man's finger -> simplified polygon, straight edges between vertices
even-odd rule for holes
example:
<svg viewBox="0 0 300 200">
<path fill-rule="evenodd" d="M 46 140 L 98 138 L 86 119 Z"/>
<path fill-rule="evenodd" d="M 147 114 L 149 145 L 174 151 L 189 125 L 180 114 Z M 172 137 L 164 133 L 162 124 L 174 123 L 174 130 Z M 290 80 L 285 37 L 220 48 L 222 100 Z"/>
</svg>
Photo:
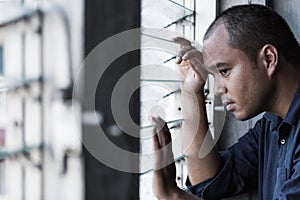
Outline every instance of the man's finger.
<svg viewBox="0 0 300 200">
<path fill-rule="evenodd" d="M 182 64 L 181 63 L 183 59 L 184 56 L 185 58 L 185 54 L 189 52 L 189 51 L 193 51 L 194 47 L 193 47 L 189 45 L 187 46 L 183 46 L 179 52 L 178 51 L 177 57 L 175 62 L 178 64 Z"/>
<path fill-rule="evenodd" d="M 158 136 L 158 140 L 161 148 L 165 146 L 171 142 L 171 135 L 167 126 L 166 122 L 162 119 L 159 117 L 152 117 L 152 121 L 154 122 L 155 127 L 154 129 Z"/>
<path fill-rule="evenodd" d="M 154 131 L 157 133 L 161 128 L 162 130 L 163 125 L 164 125 L 163 121 L 161 121 L 163 122 L 159 121 L 158 117 L 150 116 L 149 119 L 151 123 L 154 127 Z"/>
<path fill-rule="evenodd" d="M 166 146 L 167 145 L 171 142 L 171 135 L 168 128 L 166 123 L 165 123 L 162 129 L 159 131 L 158 136 L 161 146 L 162 147 Z"/>
<path fill-rule="evenodd" d="M 182 37 L 177 37 L 173 39 L 174 41 L 182 46 L 192 45 L 190 44 L 192 43 L 188 40 Z"/>
<path fill-rule="evenodd" d="M 190 45 L 186 45 L 188 46 L 183 46 L 178 53 L 178 56 L 183 56 L 190 51 L 193 51 L 194 49 L 194 47 Z"/>
<path fill-rule="evenodd" d="M 202 59 L 202 55 L 201 52 L 198 51 L 194 48 L 193 48 L 189 51 L 185 52 L 183 56 L 182 57 L 183 60 L 187 60 L 191 58 L 197 58 L 199 59 L 199 63 L 203 63 Z"/>
<path fill-rule="evenodd" d="M 152 135 L 153 143 L 153 147 L 154 151 L 156 151 L 160 149 L 161 148 L 159 142 L 158 136 L 154 128 L 153 131 L 153 137 Z"/>
<path fill-rule="evenodd" d="M 153 165 L 154 170 L 160 169 L 161 167 L 161 163 L 162 157 L 160 149 L 161 149 L 159 142 L 158 136 L 155 131 L 153 131 L 154 133 L 152 137 L 153 141 L 154 158 L 154 167 Z"/>
</svg>

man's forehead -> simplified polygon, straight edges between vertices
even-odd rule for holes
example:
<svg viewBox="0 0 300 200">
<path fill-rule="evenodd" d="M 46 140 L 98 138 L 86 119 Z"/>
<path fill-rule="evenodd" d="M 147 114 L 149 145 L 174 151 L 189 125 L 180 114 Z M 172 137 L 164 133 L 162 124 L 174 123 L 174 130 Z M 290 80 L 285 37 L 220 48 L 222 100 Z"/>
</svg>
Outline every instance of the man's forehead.
<svg viewBox="0 0 300 200">
<path fill-rule="evenodd" d="M 215 25 L 217 26 L 213 29 L 209 35 L 209 37 L 203 41 L 203 50 L 209 49 L 212 48 L 216 48 L 220 46 L 220 45 L 224 45 L 227 46 L 229 38 L 229 35 L 226 28 L 225 28 L 224 24 L 220 23 L 222 24 Z"/>
<path fill-rule="evenodd" d="M 203 41 L 203 52 L 204 64 L 205 66 L 213 64 L 211 63 L 217 60 L 216 59 L 225 54 L 228 53 L 228 42 L 229 36 L 227 31 L 224 25 L 223 24 L 219 24 L 214 28 L 207 39 Z"/>
</svg>

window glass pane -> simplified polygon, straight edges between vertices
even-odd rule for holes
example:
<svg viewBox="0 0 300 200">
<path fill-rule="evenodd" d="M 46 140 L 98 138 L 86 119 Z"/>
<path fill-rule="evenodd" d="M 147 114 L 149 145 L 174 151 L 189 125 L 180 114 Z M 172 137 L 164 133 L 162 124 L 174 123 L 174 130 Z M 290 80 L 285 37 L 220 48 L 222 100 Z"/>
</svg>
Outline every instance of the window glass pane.
<svg viewBox="0 0 300 200">
<path fill-rule="evenodd" d="M 162 28 L 167 26 L 171 24 L 175 21 L 182 19 L 185 16 L 193 14 L 193 10 L 190 9 L 175 1 L 165 0 L 142 0 L 142 27 L 155 28 Z"/>
<path fill-rule="evenodd" d="M 174 158 L 176 162 L 177 176 L 177 182 L 180 187 L 184 186 L 187 172 L 183 155 L 181 132 L 181 125 L 182 121 L 181 112 L 181 102 L 180 79 L 178 68 L 174 62 L 180 46 L 171 39 L 179 36 L 186 37 L 194 41 L 194 0 L 142 0 L 142 25 L 143 29 L 141 35 L 141 62 L 142 66 L 141 75 L 141 116 L 140 147 L 140 167 L 141 171 L 140 182 L 140 199 L 146 200 L 155 199 L 152 190 L 152 172 L 153 166 L 152 131 L 153 127 L 149 121 L 149 116 L 160 116 L 166 121 L 170 130 L 172 137 L 172 143 Z M 157 29 L 148 29 L 150 28 L 159 28 Z"/>
</svg>

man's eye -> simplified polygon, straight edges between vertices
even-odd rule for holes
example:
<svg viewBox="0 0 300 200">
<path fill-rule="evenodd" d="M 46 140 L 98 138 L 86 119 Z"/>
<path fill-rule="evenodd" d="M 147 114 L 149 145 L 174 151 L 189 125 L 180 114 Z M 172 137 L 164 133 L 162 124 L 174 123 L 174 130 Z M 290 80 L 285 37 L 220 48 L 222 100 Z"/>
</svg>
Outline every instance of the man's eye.
<svg viewBox="0 0 300 200">
<path fill-rule="evenodd" d="M 228 74 L 228 70 L 226 69 L 223 69 L 219 70 L 219 72 L 222 76 L 226 76 Z"/>
</svg>

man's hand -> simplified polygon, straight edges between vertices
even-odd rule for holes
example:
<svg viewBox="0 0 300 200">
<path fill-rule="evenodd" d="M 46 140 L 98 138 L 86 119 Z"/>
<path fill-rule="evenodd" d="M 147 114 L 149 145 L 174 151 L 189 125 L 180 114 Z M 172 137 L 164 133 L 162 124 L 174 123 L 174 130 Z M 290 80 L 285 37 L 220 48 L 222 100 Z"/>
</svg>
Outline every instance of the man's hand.
<svg viewBox="0 0 300 200">
<path fill-rule="evenodd" d="M 165 122 L 161 118 L 157 117 L 152 117 L 151 120 L 154 124 L 153 135 L 153 148 L 155 152 L 155 166 L 153 180 L 153 192 L 156 197 L 160 200 L 165 199 L 172 199 L 172 196 L 176 195 L 179 189 L 175 181 L 176 177 L 176 170 L 175 165 L 173 161 L 174 157 L 173 157 L 171 141 L 171 135 L 167 126 Z"/>
<path fill-rule="evenodd" d="M 176 178 L 176 170 L 175 165 L 173 161 L 174 157 L 172 151 L 171 139 L 171 135 L 167 126 L 165 122 L 161 118 L 157 117 L 158 118 L 152 117 L 151 120 L 155 126 L 153 130 L 153 146 L 155 153 L 155 166 L 153 178 L 153 192 L 156 197 L 160 200 L 202 200 L 195 196 L 180 189 L 177 185 L 175 180 Z"/>
<path fill-rule="evenodd" d="M 153 146 L 155 153 L 155 167 L 153 177 L 153 184 L 152 186 L 154 195 L 156 196 L 158 200 L 202 200 L 195 196 L 180 189 L 177 185 L 175 180 L 176 178 L 176 170 L 174 161 L 174 157 L 172 152 L 171 135 L 166 123 L 159 117 L 152 117 L 151 120 L 155 126 L 153 130 Z"/>
<path fill-rule="evenodd" d="M 177 56 L 176 63 L 179 64 L 180 68 L 181 77 L 183 82 L 182 85 L 182 90 L 185 92 L 192 93 L 196 93 L 203 92 L 203 90 L 207 76 L 207 73 L 203 66 L 203 62 L 202 53 L 193 47 L 190 41 L 186 39 L 181 37 L 178 37 L 173 39 L 176 43 L 180 44 L 181 48 L 181 49 Z"/>
</svg>

